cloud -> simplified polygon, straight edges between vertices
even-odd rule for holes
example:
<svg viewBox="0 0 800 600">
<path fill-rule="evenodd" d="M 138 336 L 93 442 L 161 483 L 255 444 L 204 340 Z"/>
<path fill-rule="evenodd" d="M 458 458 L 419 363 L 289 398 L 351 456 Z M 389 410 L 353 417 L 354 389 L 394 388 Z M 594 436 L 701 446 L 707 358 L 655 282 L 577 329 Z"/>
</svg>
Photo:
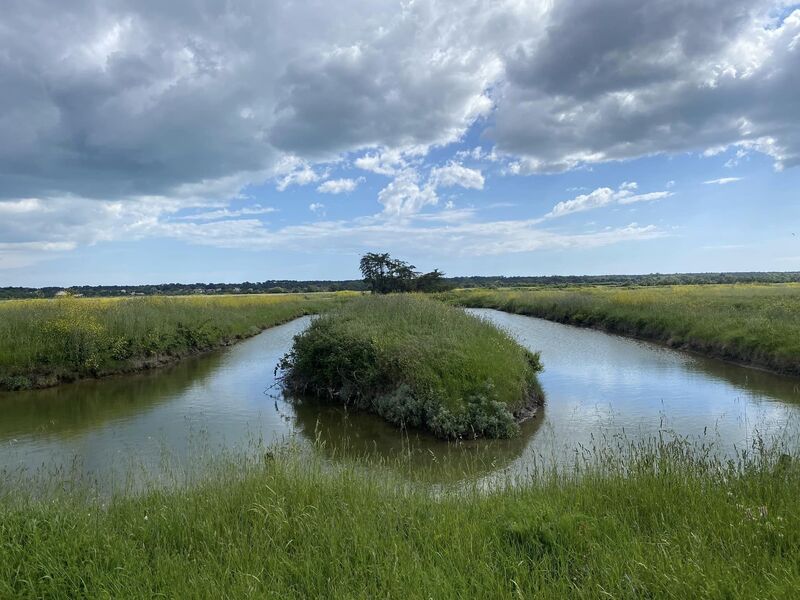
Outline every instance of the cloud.
<svg viewBox="0 0 800 600">
<path fill-rule="evenodd" d="M 412 169 L 406 169 L 398 174 L 390 183 L 379 192 L 378 197 L 379 202 L 383 205 L 385 214 L 397 217 L 405 217 L 419 212 L 424 206 L 437 204 L 438 200 L 434 187 L 430 184 L 420 185 L 418 173 Z"/>
<path fill-rule="evenodd" d="M 558 172 L 589 163 L 734 146 L 772 155 L 778 168 L 796 165 L 800 160 L 800 127 L 793 98 L 800 96 L 800 82 L 795 74 L 800 66 L 800 9 L 786 14 L 782 3 L 759 0 L 718 0 L 685 3 L 668 0 L 651 0 L 645 4 L 632 0 L 577 0 L 553 4 L 545 25 L 514 41 L 505 55 L 506 79 L 498 86 L 496 120 L 490 135 L 497 142 L 498 150 L 520 158 L 521 172 Z"/>
<path fill-rule="evenodd" d="M 390 176 L 395 174 L 401 168 L 406 165 L 404 159 L 399 151 L 386 151 L 378 153 L 368 153 L 354 161 L 355 166 L 363 170 L 378 174 Z"/>
<path fill-rule="evenodd" d="M 166 219 L 194 202 L 161 197 L 144 197 L 122 201 L 100 201 L 67 196 L 45 200 L 34 198 L 15 201 L 0 201 L 0 268 L 13 268 L 28 266 L 82 246 L 113 240 L 132 240 L 166 234 Z"/>
<path fill-rule="evenodd" d="M 293 185 L 304 186 L 320 180 L 323 176 L 317 173 L 307 164 L 303 163 L 294 170 L 279 178 L 276 187 L 278 191 L 284 191 L 289 187 Z"/>
<path fill-rule="evenodd" d="M 735 182 L 742 180 L 742 177 L 726 177 L 704 181 L 703 183 L 707 185 L 723 185 Z"/>
<path fill-rule="evenodd" d="M 177 217 L 178 219 L 189 220 L 217 220 L 233 218 L 244 216 L 262 215 L 277 212 L 278 209 L 271 207 L 265 207 L 255 204 L 255 205 L 236 210 L 224 209 L 220 209 L 212 211 L 208 211 Z"/>
<path fill-rule="evenodd" d="M 0 202 L 0 215 L 17 215 L 41 210 L 43 206 L 41 201 L 36 198 L 27 198 L 14 201 L 10 201 Z"/>
<path fill-rule="evenodd" d="M 324 213 L 325 205 L 321 203 L 311 203 L 309 206 L 309 210 L 310 210 L 314 213 L 320 215 L 324 215 Z"/>
<path fill-rule="evenodd" d="M 625 182 L 616 190 L 606 187 L 598 188 L 586 194 L 581 194 L 570 200 L 560 202 L 543 218 L 552 218 L 564 216 L 573 213 L 586 211 L 614 204 L 628 204 L 658 200 L 671 196 L 673 192 L 662 191 L 639 194 L 633 193 L 638 187 L 637 182 Z"/>
<path fill-rule="evenodd" d="M 648 202 L 665 198 L 672 196 L 673 192 L 663 191 L 656 192 L 653 192 L 641 194 L 629 195 L 619 195 L 616 201 L 620 204 L 628 204 L 640 202 Z"/>
<path fill-rule="evenodd" d="M 271 230 L 258 221 L 237 220 L 198 224 L 181 224 L 171 230 L 171 236 L 193 243 L 218 247 L 258 250 L 275 249 L 309 252 L 325 252 L 335 248 L 337 252 L 358 252 L 367 247 L 389 248 L 393 251 L 425 252 L 433 256 L 481 256 L 547 250 L 588 249 L 624 243 L 649 241 L 667 236 L 666 232 L 653 225 L 630 224 L 601 231 L 562 233 L 540 228 L 540 220 L 474 221 L 474 211 L 444 211 L 424 213 L 403 220 L 386 215 L 338 221 L 319 221 Z"/>
<path fill-rule="evenodd" d="M 800 124 L 797 119 L 800 13 L 778 0 L 715 0 L 688 3 L 652 0 L 643 5 L 635 0 L 544 2 L 532 0 L 419 0 L 410 4 L 384 0 L 344 0 L 338 3 L 196 3 L 180 0 L 168 3 L 87 0 L 77 5 L 15 2 L 5 7 L 0 39 L 0 139 L 11 141 L 0 148 L 1 196 L 7 199 L 75 196 L 110 200 L 175 194 L 178 188 L 200 184 L 209 189 L 235 181 L 242 187 L 281 174 L 280 187 L 314 182 L 313 165 L 365 150 L 371 152 L 355 160 L 356 166 L 391 176 L 404 167 L 387 158 L 409 148 L 426 150 L 459 140 L 472 127 L 497 147 L 470 153 L 472 160 L 493 160 L 505 152 L 510 173 L 564 170 L 592 162 L 733 146 L 740 150 L 770 154 L 781 168 L 800 162 Z M 278 173 L 286 156 L 298 157 L 310 164 L 293 175 Z"/>
<path fill-rule="evenodd" d="M 353 179 L 325 180 L 338 163 L 391 178 L 376 197 L 385 217 L 408 220 L 438 203 L 437 189 L 456 187 L 481 190 L 494 172 L 515 175 L 564 170 L 658 154 L 731 152 L 730 166 L 756 152 L 771 156 L 777 169 L 800 165 L 800 120 L 796 119 L 800 84 L 800 9 L 779 0 L 638 1 L 444 0 L 342 0 L 338 2 L 148 2 L 87 0 L 79 3 L 10 2 L 4 7 L 0 38 L 0 243 L 17 264 L 58 248 L 159 235 L 201 242 L 200 231 L 213 243 L 232 235 L 287 238 L 288 232 L 264 234 L 259 211 L 229 206 L 251 186 L 272 180 L 278 189 L 315 184 L 320 193 L 345 192 Z M 548 218 L 608 205 L 652 201 L 669 196 L 667 192 L 640 193 L 624 184 L 619 189 L 599 188 L 555 205 Z M 482 146 L 450 153 L 449 145 L 479 138 Z M 374 231 L 348 221 L 365 237 Z"/>
<path fill-rule="evenodd" d="M 469 189 L 483 190 L 484 184 L 484 178 L 480 170 L 466 167 L 457 162 L 451 162 L 441 167 L 435 167 L 431 170 L 430 179 L 433 186 L 438 187 L 449 187 L 458 186 Z"/>
<path fill-rule="evenodd" d="M 361 177 L 357 179 L 344 178 L 329 180 L 324 182 L 317 187 L 317 192 L 324 193 L 334 194 L 349 193 L 355 190 L 359 183 L 363 182 L 364 178 Z"/>
<path fill-rule="evenodd" d="M 161 4 L 121 0 L 111 3 L 89 0 L 74 6 L 16 2 L 4 7 L 0 62 L 0 139 L 14 141 L 0 147 L 0 171 L 5 175 L 0 195 L 5 198 L 66 196 L 109 199 L 169 194 L 178 186 L 250 174 L 254 181 L 273 175 L 283 156 L 294 155 L 314 163 L 364 148 L 430 146 L 457 140 L 473 123 L 491 109 L 488 90 L 503 69 L 498 57 L 466 43 L 466 33 L 482 28 L 495 10 L 485 0 L 462 4 L 429 0 L 406 4 L 385 0 L 343 0 L 335 5 L 308 1 L 292 3 L 196 3 L 184 0 Z"/>
</svg>

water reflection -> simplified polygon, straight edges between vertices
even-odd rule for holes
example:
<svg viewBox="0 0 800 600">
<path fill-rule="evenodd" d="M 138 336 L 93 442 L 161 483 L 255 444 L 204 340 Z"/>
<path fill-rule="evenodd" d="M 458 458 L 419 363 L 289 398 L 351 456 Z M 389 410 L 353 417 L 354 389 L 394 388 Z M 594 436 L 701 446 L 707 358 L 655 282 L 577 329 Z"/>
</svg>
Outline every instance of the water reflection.
<svg viewBox="0 0 800 600">
<path fill-rule="evenodd" d="M 754 436 L 795 435 L 800 429 L 800 381 L 594 331 L 488 310 L 473 310 L 511 332 L 523 344 L 541 353 L 545 369 L 540 378 L 548 403 L 516 439 L 446 443 L 420 432 L 401 432 L 374 416 L 316 403 L 287 401 L 275 384 L 273 370 L 280 357 L 290 348 L 292 337 L 308 325 L 308 317 L 277 327 L 228 349 L 145 374 L 84 382 L 41 391 L 0 394 L 0 469 L 49 469 L 75 465 L 78 473 L 101 478 L 128 470 L 134 464 L 143 478 L 160 472 L 166 462 L 177 468 L 202 468 L 203 456 L 214 456 L 225 450 L 252 452 L 270 443 L 292 438 L 308 447 L 317 444 L 329 459 L 369 455 L 380 469 L 390 464 L 419 480 L 445 482 L 523 472 L 534 464 L 570 461 L 576 447 L 619 436 L 635 439 L 670 432 L 681 436 L 714 437 L 723 450 L 750 443 Z"/>
<path fill-rule="evenodd" d="M 454 481 L 468 477 L 478 477 L 493 471 L 504 469 L 520 457 L 543 420 L 544 409 L 540 408 L 535 418 L 522 424 L 520 435 L 512 439 L 445 442 L 423 431 L 415 430 L 401 431 L 375 415 L 323 404 L 313 399 L 305 399 L 295 403 L 295 421 L 298 432 L 318 447 L 330 458 L 357 458 L 398 470 L 415 479 L 440 482 Z"/>
</svg>

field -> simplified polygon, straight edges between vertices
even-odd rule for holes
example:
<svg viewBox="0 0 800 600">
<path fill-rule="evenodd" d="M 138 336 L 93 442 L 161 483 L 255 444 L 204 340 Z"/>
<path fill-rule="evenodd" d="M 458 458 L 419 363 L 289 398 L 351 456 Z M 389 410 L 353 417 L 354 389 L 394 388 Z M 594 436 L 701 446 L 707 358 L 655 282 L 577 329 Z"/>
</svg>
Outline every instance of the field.
<svg viewBox="0 0 800 600">
<path fill-rule="evenodd" d="M 662 342 L 674 347 L 689 349 L 713 356 L 742 362 L 784 373 L 800 374 L 800 284 L 776 284 L 772 285 L 705 285 L 701 286 L 536 288 L 521 290 L 500 289 L 458 290 L 442 295 L 449 301 L 463 306 L 493 308 L 509 312 L 540 317 L 564 323 L 600 328 L 612 332 Z"/>
<path fill-rule="evenodd" d="M 800 474 L 797 457 L 759 449 L 735 462 L 716 462 L 701 450 L 679 442 L 657 442 L 594 451 L 574 473 L 537 472 L 528 481 L 487 493 L 473 487 L 436 493 L 398 482 L 385 472 L 363 468 L 358 461 L 335 468 L 288 449 L 276 449 L 251 462 L 231 458 L 219 464 L 209 480 L 195 487 L 95 500 L 87 499 L 80 487 L 38 495 L 0 488 L 0 598 L 42 598 L 103 597 L 116 598 L 502 598 L 792 598 L 800 586 Z"/>
<path fill-rule="evenodd" d="M 328 400 L 375 412 L 392 423 L 426 428 L 441 438 L 488 437 L 508 437 L 518 432 L 514 416 L 536 404 L 541 395 L 535 375 L 540 368 L 538 358 L 491 324 L 439 302 L 419 295 L 364 296 L 343 304 L 314 321 L 306 331 L 295 339 L 294 347 L 282 364 L 287 369 L 286 386 L 299 394 L 309 393 Z"/>
<path fill-rule="evenodd" d="M 76 379 L 137 370 L 168 363 L 188 355 L 208 350 L 254 334 L 266 328 L 306 314 L 319 312 L 349 294 L 307 294 L 228 296 L 162 297 L 98 299 L 78 298 L 8 301 L 0 303 L 0 389 L 21 389 L 46 386 Z"/>
</svg>

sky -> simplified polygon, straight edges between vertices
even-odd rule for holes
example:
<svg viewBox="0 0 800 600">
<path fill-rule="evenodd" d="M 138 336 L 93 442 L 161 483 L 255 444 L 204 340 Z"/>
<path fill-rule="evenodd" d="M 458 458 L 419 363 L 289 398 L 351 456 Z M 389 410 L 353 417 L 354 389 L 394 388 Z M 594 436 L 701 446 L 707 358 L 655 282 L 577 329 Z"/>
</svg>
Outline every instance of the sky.
<svg viewBox="0 0 800 600">
<path fill-rule="evenodd" d="M 358 278 L 358 257 L 368 251 L 390 252 L 426 271 L 437 267 L 449 275 L 525 275 L 800 270 L 800 4 L 768 0 L 298 0 L 279 2 L 248 0 L 77 0 L 73 2 L 6 0 L 0 20 L 0 286 L 221 282 Z"/>
</svg>

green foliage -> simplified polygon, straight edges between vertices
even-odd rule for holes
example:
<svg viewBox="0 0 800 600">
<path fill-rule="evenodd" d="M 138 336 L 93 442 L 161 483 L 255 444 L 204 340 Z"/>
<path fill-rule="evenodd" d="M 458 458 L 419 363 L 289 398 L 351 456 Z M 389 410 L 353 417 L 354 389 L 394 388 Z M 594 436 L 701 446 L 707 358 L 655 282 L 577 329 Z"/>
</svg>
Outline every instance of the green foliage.
<svg viewBox="0 0 800 600">
<path fill-rule="evenodd" d="M 793 598 L 800 587 L 800 471 L 795 454 L 783 466 L 770 452 L 729 462 L 717 460 L 679 443 L 653 444 L 595 455 L 575 472 L 533 471 L 526 480 L 487 493 L 477 484 L 435 491 L 402 483 L 384 470 L 371 468 L 359 461 L 334 467 L 310 455 L 274 448 L 257 459 L 223 459 L 204 482 L 184 488 L 94 500 L 78 485 L 31 493 L 10 489 L 10 479 L 0 480 L 0 598 L 509 598 Z"/>
<path fill-rule="evenodd" d="M 361 257 L 359 265 L 367 288 L 374 293 L 382 294 L 413 291 L 422 292 L 430 292 L 443 291 L 450 288 L 444 283 L 444 274 L 437 269 L 431 272 L 422 274 L 415 271 L 416 267 L 402 260 L 394 259 L 387 253 L 367 253 Z"/>
<path fill-rule="evenodd" d="M 649 339 L 723 358 L 750 363 L 780 372 L 800 374 L 800 284 L 746 285 L 727 285 L 611 288 L 587 287 L 564 289 L 541 288 L 537 289 L 457 290 L 440 297 L 461 306 L 493 308 L 509 312 L 534 316 L 570 324 L 600 328 L 612 332 Z"/>
<path fill-rule="evenodd" d="M 21 389 L 157 365 L 191 354 L 208 350 L 302 315 L 318 312 L 344 296 L 326 295 L 304 296 L 300 295 L 253 296 L 94 299 L 67 297 L 51 300 L 12 301 L 0 303 L 0 389 Z"/>
<path fill-rule="evenodd" d="M 485 436 L 508 437 L 518 432 L 514 415 L 540 397 L 535 374 L 540 368 L 538 358 L 515 342 L 511 337 L 488 323 L 428 298 L 411 295 L 361 297 L 338 307 L 315 320 L 307 330 L 296 337 L 292 350 L 279 365 L 287 371 L 283 381 L 289 389 L 300 396 L 307 394 L 377 413 L 389 421 L 402 426 L 423 427 L 444 438 Z"/>
</svg>

